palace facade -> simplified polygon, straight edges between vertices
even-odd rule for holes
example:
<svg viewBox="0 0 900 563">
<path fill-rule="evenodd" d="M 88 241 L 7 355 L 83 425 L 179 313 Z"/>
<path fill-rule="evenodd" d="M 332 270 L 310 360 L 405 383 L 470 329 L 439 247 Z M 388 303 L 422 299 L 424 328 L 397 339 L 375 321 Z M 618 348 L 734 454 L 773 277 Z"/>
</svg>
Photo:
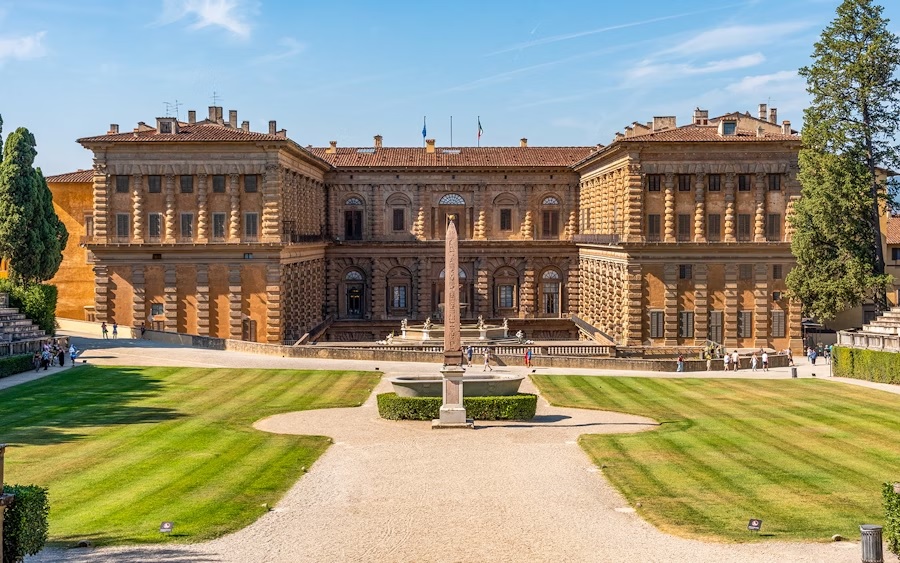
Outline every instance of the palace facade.
<svg viewBox="0 0 900 563">
<path fill-rule="evenodd" d="M 67 316 L 201 335 L 278 343 L 310 339 L 373 340 L 397 329 L 401 320 L 441 319 L 443 298 L 443 232 L 447 213 L 460 217 L 460 295 L 464 319 L 503 320 L 535 339 L 577 338 L 574 314 L 621 346 L 703 344 L 709 339 L 729 347 L 800 347 L 800 311 L 784 298 L 784 278 L 793 264 L 787 216 L 801 191 L 796 179 L 800 136 L 761 105 L 758 117 L 736 113 L 713 118 L 697 109 L 692 123 L 679 127 L 672 116 L 630 126 L 605 147 L 532 147 L 524 138 L 518 147 L 437 147 L 432 139 L 423 147 L 387 147 L 376 134 L 371 147 L 300 147 L 271 121 L 267 133 L 254 132 L 231 111 L 225 120 L 222 107 L 212 107 L 203 121 L 190 111 L 186 123 L 168 116 L 123 132 L 114 124 L 106 134 L 78 139 L 94 156 L 88 184 L 82 172 L 48 178 L 57 206 L 74 219 L 66 222 L 72 241 L 58 281 Z M 67 294 L 67 285 L 79 280 L 93 290 L 89 297 L 82 287 Z"/>
</svg>

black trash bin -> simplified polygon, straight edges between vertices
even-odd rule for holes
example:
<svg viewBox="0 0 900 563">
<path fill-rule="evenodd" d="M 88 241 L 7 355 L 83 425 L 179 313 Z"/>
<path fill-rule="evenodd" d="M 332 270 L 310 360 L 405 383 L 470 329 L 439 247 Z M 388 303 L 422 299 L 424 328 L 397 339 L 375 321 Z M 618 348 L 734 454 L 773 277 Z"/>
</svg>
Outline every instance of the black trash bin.
<svg viewBox="0 0 900 563">
<path fill-rule="evenodd" d="M 791 376 L 792 378 L 796 378 L 798 377 L 797 373 L 797 369 L 796 367 L 792 367 L 790 368 Z"/>
<path fill-rule="evenodd" d="M 874 525 L 860 525 L 861 537 L 862 563 L 884 563 L 882 544 L 882 526 Z"/>
</svg>

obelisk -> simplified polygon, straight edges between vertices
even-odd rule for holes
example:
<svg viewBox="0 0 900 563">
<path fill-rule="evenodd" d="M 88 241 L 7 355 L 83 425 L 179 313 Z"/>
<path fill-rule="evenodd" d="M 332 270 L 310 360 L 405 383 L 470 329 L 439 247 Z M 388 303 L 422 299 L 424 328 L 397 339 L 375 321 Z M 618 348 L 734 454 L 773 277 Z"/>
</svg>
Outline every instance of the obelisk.
<svg viewBox="0 0 900 563">
<path fill-rule="evenodd" d="M 457 217 L 451 214 L 447 216 L 445 243 L 444 334 L 444 364 L 441 371 L 443 380 L 442 405 L 440 409 L 439 419 L 433 420 L 433 428 L 474 428 L 473 421 L 466 418 L 466 412 L 463 403 L 463 379 L 465 371 L 463 367 L 463 353 L 461 348 L 460 325 L 458 233 L 456 225 Z"/>
</svg>

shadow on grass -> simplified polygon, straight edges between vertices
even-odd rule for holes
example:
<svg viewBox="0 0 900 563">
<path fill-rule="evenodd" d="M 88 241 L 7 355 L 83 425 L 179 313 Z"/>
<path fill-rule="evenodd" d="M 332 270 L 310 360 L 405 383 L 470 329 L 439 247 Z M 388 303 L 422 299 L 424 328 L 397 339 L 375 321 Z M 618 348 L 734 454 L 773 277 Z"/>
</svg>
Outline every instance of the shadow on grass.
<svg viewBox="0 0 900 563">
<path fill-rule="evenodd" d="M 80 439 L 86 435 L 72 430 L 81 427 L 89 427 L 155 423 L 176 419 L 184 416 L 172 408 L 144 406 L 133 404 L 143 399 L 154 397 L 160 393 L 162 386 L 158 379 L 147 376 L 141 368 L 108 368 L 80 367 L 76 370 L 69 370 L 41 379 L 0 391 L 0 401 L 16 405 L 14 412 L 0 413 L 0 436 L 10 444 L 46 445 L 62 443 Z"/>
<path fill-rule="evenodd" d="M 34 557 L 27 559 L 28 563 L 43 563 L 70 559 L 89 560 L 93 563 L 120 563 L 124 561 L 133 562 L 153 561 L 167 563 L 201 563 L 223 561 L 220 557 L 187 552 L 178 548 L 154 547 L 132 547 L 124 549 L 106 550 L 102 548 L 52 547 L 47 548 Z"/>
</svg>

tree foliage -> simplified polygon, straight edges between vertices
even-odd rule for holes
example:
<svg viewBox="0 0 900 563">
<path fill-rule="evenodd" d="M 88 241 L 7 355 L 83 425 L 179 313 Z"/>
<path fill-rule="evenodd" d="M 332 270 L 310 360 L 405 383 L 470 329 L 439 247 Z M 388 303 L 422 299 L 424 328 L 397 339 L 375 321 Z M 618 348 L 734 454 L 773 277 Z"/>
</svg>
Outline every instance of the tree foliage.
<svg viewBox="0 0 900 563">
<path fill-rule="evenodd" d="M 62 250 L 66 247 L 68 236 L 67 230 L 54 211 L 52 203 L 52 195 L 40 170 L 33 167 L 36 154 L 36 143 L 32 134 L 25 128 L 20 128 L 9 135 L 3 151 L 3 159 L 0 165 L 0 256 L 9 259 L 10 276 L 14 281 L 27 285 L 47 280 L 54 276 L 62 260 Z"/>
<path fill-rule="evenodd" d="M 885 275 L 880 223 L 894 190 L 883 171 L 899 168 L 900 155 L 893 139 L 900 126 L 900 81 L 896 76 L 900 57 L 897 37 L 888 31 L 881 7 L 873 5 L 871 0 L 845 0 L 837 9 L 837 16 L 823 32 L 814 48 L 813 63 L 799 71 L 806 79 L 812 103 L 804 112 L 803 145 L 799 160 L 802 197 L 794 207 L 792 249 L 798 263 L 788 276 L 787 283 L 792 296 L 800 300 L 807 314 L 826 320 L 845 308 L 856 306 L 870 298 L 883 305 L 890 277 Z"/>
</svg>

